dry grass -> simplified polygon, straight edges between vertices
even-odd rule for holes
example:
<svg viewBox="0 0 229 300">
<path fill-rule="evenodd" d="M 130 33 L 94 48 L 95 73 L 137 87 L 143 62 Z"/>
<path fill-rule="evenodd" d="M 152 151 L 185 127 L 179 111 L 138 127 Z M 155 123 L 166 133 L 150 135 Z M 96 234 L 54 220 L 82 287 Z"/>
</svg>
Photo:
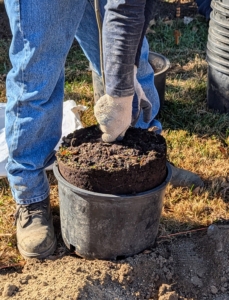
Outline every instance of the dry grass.
<svg viewBox="0 0 229 300">
<path fill-rule="evenodd" d="M 198 227 L 206 226 L 214 222 L 224 222 L 229 220 L 229 165 L 228 158 L 229 154 L 228 143 L 229 114 L 217 114 L 207 108 L 206 101 L 207 65 L 205 60 L 197 54 L 194 59 L 182 66 L 177 62 L 174 63 L 167 76 L 167 84 L 168 86 L 166 96 L 167 101 L 161 115 L 161 119 L 165 129 L 163 134 L 166 139 L 168 148 L 168 159 L 177 166 L 197 173 L 202 177 L 205 183 L 204 188 L 192 190 L 178 188 L 176 189 L 168 188 L 165 197 L 163 214 L 161 222 L 161 226 L 163 233 L 177 232 Z"/>
<path fill-rule="evenodd" d="M 21 258 L 19 254 L 16 249 L 16 242 L 14 222 L 14 217 L 13 219 L 15 204 L 12 198 L 7 179 L 0 179 L 0 266 L 6 264 L 12 264 L 18 262 Z"/>
<path fill-rule="evenodd" d="M 6 93 L 5 86 L 2 84 L 0 84 L 0 103 L 5 103 L 6 101 Z"/>
<path fill-rule="evenodd" d="M 228 159 L 229 151 L 229 116 L 225 114 L 218 114 L 208 109 L 206 103 L 207 65 L 205 59 L 205 52 L 203 48 L 198 48 L 187 45 L 187 33 L 185 33 L 183 43 L 178 47 L 171 44 L 161 44 L 160 40 L 154 43 L 152 38 L 151 47 L 154 51 L 162 53 L 170 59 L 171 67 L 167 75 L 166 102 L 159 116 L 164 128 L 163 134 L 167 140 L 168 150 L 168 159 L 179 167 L 196 172 L 202 177 L 205 183 L 205 187 L 200 189 L 173 188 L 168 185 L 164 201 L 164 208 L 160 228 L 160 234 L 167 234 L 206 226 L 214 222 L 224 222 L 229 220 L 229 163 Z M 73 99 L 78 103 L 85 105 L 90 108 L 81 115 L 84 126 L 96 123 L 93 113 L 93 96 L 91 76 L 87 66 L 87 62 L 75 44 L 67 62 L 66 74 L 65 99 Z M 13 216 L 15 205 L 10 192 L 7 179 L 0 179 L 0 265 L 12 264 L 22 260 L 16 248 L 15 229 L 13 222 Z M 54 215 L 59 215 L 58 198 L 58 188 L 53 174 L 49 172 L 49 178 L 51 189 L 51 199 Z M 5 102 L 4 86 L 0 86 L 0 101 Z M 198 21 L 196 26 L 204 33 L 203 29 Z M 195 42 L 192 26 L 190 27 L 192 38 Z M 166 34 L 171 29 L 166 27 Z M 196 34 L 200 40 L 200 32 Z M 205 36 L 200 44 L 204 44 Z M 159 27 L 160 35 L 163 28 Z M 162 46 L 165 51 L 160 50 Z"/>
<path fill-rule="evenodd" d="M 70 99 L 74 100 L 77 104 L 81 104 L 87 107 L 87 110 L 81 113 L 81 115 L 80 115 L 83 126 L 87 126 L 91 125 L 96 124 L 96 120 L 93 113 L 94 102 L 93 101 L 93 92 L 92 83 L 89 83 L 85 81 L 81 82 L 74 82 L 65 86 L 65 100 L 69 100 Z M 87 74 L 88 78 L 91 74 L 88 70 Z"/>
</svg>

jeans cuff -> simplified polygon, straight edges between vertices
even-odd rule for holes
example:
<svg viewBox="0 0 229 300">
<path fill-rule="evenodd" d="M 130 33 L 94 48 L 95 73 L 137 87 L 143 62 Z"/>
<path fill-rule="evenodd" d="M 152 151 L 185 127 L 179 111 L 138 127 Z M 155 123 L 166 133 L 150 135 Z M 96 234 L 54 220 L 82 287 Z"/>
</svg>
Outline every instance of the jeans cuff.
<svg viewBox="0 0 229 300">
<path fill-rule="evenodd" d="M 50 193 L 50 189 L 47 190 L 49 191 L 47 191 L 43 194 L 41 196 L 35 197 L 31 199 L 27 200 L 23 199 L 24 200 L 15 199 L 16 203 L 20 205 L 27 205 L 40 202 L 44 200 L 48 197 Z"/>
</svg>

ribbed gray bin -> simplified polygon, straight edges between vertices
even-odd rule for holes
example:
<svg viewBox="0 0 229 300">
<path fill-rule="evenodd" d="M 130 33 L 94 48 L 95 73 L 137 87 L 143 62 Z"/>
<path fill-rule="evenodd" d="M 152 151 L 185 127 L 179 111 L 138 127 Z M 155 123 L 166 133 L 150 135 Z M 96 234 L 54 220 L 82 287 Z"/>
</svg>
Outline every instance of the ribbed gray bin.
<svg viewBox="0 0 229 300">
<path fill-rule="evenodd" d="M 216 35 L 217 34 L 219 36 L 223 36 L 221 37 L 225 36 L 228 37 L 229 31 L 229 27 L 227 28 L 226 28 L 220 24 L 214 21 L 213 18 L 212 18 L 209 23 L 210 28 L 212 28 Z"/>
<path fill-rule="evenodd" d="M 68 183 L 60 174 L 56 163 L 53 168 L 55 176 L 58 181 L 60 212 L 62 238 L 69 249 L 72 245 L 75 249 L 75 253 L 83 257 L 91 259 L 115 259 L 120 256 L 125 257 L 139 253 L 148 247 L 154 244 L 158 230 L 166 187 L 171 178 L 171 167 L 167 163 L 167 176 L 164 182 L 159 186 L 149 191 L 132 195 L 116 195 L 96 193 L 81 189 Z"/>
<path fill-rule="evenodd" d="M 221 113 L 229 113 L 229 21 L 229 0 L 213 1 L 211 3 L 212 11 L 210 16 L 211 20 L 209 24 L 207 51 L 208 72 L 207 91 L 207 101 L 208 107 L 217 111 Z"/>
<path fill-rule="evenodd" d="M 221 7 L 229 9 L 229 1 L 227 0 L 215 0 L 215 3 L 219 4 Z"/>
</svg>

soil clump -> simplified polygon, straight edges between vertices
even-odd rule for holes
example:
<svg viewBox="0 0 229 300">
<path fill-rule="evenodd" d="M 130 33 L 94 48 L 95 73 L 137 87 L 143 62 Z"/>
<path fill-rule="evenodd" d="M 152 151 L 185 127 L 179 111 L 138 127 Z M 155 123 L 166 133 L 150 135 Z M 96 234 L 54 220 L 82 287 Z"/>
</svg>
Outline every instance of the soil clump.
<svg viewBox="0 0 229 300">
<path fill-rule="evenodd" d="M 166 176 L 166 143 L 164 138 L 153 131 L 132 127 L 128 129 L 124 138 L 121 142 L 109 143 L 104 143 L 101 139 L 101 132 L 98 126 L 92 126 L 75 131 L 65 137 L 61 148 L 57 153 L 57 157 L 60 173 L 68 182 L 80 188 L 95 192 L 117 194 L 135 194 L 141 192 L 147 191 L 161 184 L 164 180 Z"/>
</svg>

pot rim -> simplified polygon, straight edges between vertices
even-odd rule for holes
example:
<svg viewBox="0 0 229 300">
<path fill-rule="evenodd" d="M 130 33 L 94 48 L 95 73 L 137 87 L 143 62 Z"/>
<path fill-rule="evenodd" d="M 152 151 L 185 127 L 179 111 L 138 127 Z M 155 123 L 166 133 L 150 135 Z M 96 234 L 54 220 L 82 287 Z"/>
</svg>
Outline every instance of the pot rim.
<svg viewBox="0 0 229 300">
<path fill-rule="evenodd" d="M 141 198 L 147 195 L 148 194 L 159 192 L 163 189 L 165 189 L 171 179 L 172 175 L 172 170 L 170 165 L 169 162 L 166 162 L 167 171 L 167 175 L 164 181 L 158 186 L 150 190 L 144 192 L 133 194 L 134 195 L 126 194 L 121 195 L 109 194 L 101 193 L 89 191 L 79 188 L 65 180 L 61 174 L 60 174 L 57 161 L 56 160 L 53 166 L 53 171 L 58 183 L 60 182 L 64 185 L 71 189 L 72 191 L 82 195 L 85 196 L 85 195 L 94 197 L 109 198 L 111 201 L 114 197 L 117 201 L 117 199 L 127 198 L 126 199 L 130 198 L 134 198 L 136 199 Z"/>
<path fill-rule="evenodd" d="M 159 72 L 154 72 L 154 77 L 156 77 L 161 74 L 166 73 L 166 72 L 170 67 L 170 62 L 168 58 L 163 55 L 156 52 L 150 51 L 149 50 L 149 55 L 148 60 L 151 66 L 151 60 L 152 62 L 151 56 L 157 56 L 163 59 L 165 63 L 165 65 L 163 69 Z"/>
</svg>

